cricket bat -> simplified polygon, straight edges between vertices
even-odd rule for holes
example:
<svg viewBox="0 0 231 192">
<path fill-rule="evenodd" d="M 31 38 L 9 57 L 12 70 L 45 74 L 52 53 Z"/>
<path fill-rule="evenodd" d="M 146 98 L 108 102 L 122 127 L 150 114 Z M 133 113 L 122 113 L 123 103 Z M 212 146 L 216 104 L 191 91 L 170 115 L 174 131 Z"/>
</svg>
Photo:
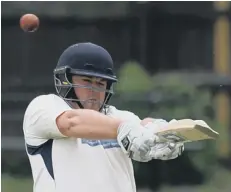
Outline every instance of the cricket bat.
<svg viewBox="0 0 231 192">
<path fill-rule="evenodd" d="M 211 139 L 215 140 L 219 137 L 219 133 L 210 128 L 205 121 L 199 120 L 185 119 L 181 119 L 183 120 L 171 121 L 169 122 L 168 126 L 160 130 L 156 133 L 164 141 L 173 141 L 177 143 L 178 142 L 183 142 L 183 143 L 196 141 L 203 140 Z"/>
</svg>

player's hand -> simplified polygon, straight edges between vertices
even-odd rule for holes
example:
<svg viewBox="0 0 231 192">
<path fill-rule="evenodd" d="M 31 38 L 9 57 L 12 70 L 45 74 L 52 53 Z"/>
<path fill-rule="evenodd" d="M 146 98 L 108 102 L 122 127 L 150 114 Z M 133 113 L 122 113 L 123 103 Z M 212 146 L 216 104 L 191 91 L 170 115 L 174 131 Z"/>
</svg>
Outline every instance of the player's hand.
<svg viewBox="0 0 231 192">
<path fill-rule="evenodd" d="M 142 162 L 146 162 L 152 160 L 151 152 L 151 148 L 155 146 L 155 144 L 159 141 L 159 137 L 155 135 L 151 129 L 146 129 L 141 125 L 136 123 L 128 122 L 123 122 L 118 129 L 118 134 L 117 139 L 120 146 L 124 153 L 134 160 Z"/>
<path fill-rule="evenodd" d="M 154 159 L 165 160 L 171 160 L 176 158 L 182 154 L 184 150 L 184 144 L 182 143 L 177 143 L 169 142 L 167 143 L 159 143 L 155 145 L 155 146 L 151 148 L 150 156 Z"/>
<path fill-rule="evenodd" d="M 155 133 L 159 132 L 159 131 L 167 126 L 168 126 L 168 122 L 166 120 L 162 119 L 144 118 L 146 119 L 142 120 L 141 124 L 146 128 L 151 130 Z"/>
<path fill-rule="evenodd" d="M 153 159 L 167 160 L 174 159 L 181 155 L 184 150 L 184 144 L 182 143 L 176 143 L 172 142 L 168 141 L 170 142 L 161 143 L 157 143 L 151 148 L 150 157 L 151 155 Z M 159 130 L 168 125 L 168 122 L 162 119 L 153 119 L 152 122 L 150 118 L 146 123 L 145 128 L 151 130 L 155 133 Z M 170 122 L 175 121 L 176 121 L 175 119 Z"/>
</svg>

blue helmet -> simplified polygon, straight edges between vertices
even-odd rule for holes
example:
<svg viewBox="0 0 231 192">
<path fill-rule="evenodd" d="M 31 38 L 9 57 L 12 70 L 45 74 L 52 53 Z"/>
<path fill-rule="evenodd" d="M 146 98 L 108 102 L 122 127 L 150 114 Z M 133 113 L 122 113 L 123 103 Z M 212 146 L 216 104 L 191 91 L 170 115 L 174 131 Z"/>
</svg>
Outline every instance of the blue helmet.
<svg viewBox="0 0 231 192">
<path fill-rule="evenodd" d="M 80 85 L 74 84 L 72 82 L 72 75 L 80 75 L 92 77 L 98 77 L 107 80 L 107 89 L 102 91 L 106 91 L 104 102 L 99 110 L 101 110 L 106 106 L 110 99 L 113 93 L 113 83 L 117 82 L 117 78 L 114 72 L 113 65 L 113 61 L 109 53 L 102 47 L 92 43 L 79 43 L 71 46 L 66 49 L 61 55 L 58 61 L 58 63 L 54 71 L 54 79 L 56 91 L 58 95 L 68 102 L 72 101 L 77 103 L 81 109 L 83 106 L 81 101 L 76 95 L 74 91 L 74 87 L 80 87 Z M 84 88 L 95 89 L 89 86 L 84 86 Z"/>
</svg>

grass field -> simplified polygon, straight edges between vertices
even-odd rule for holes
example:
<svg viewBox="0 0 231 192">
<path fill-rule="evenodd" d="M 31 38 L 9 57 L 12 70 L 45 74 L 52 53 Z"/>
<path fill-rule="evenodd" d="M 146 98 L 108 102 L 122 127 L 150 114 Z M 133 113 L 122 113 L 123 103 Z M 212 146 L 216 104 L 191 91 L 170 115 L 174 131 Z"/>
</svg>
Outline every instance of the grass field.
<svg viewBox="0 0 231 192">
<path fill-rule="evenodd" d="M 28 178 L 14 178 L 10 176 L 4 175 L 2 175 L 1 178 L 1 183 L 2 187 L 1 188 L 2 192 L 15 192 L 19 191 L 26 192 L 32 192 L 32 180 Z"/>
<path fill-rule="evenodd" d="M 230 192 L 231 186 L 231 171 L 229 171 L 225 169 L 219 168 L 213 178 L 208 182 L 203 185 L 191 187 L 187 186 L 174 187 L 170 186 L 164 186 L 158 191 L 161 192 L 186 192 L 184 191 L 191 192 Z M 3 174 L 1 180 L 2 188 L 2 192 L 19 192 L 17 191 L 24 192 L 32 192 L 32 180 L 28 178 L 14 178 L 10 176 L 4 175 Z M 145 192 L 150 190 L 138 190 L 138 192 Z"/>
</svg>

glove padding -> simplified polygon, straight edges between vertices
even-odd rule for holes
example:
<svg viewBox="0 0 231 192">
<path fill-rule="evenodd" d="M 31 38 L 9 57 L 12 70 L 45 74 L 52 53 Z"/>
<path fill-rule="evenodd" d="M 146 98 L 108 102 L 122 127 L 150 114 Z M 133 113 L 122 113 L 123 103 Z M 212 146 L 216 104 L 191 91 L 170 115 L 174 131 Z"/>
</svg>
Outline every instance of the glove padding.
<svg viewBox="0 0 231 192">
<path fill-rule="evenodd" d="M 118 129 L 118 133 L 117 138 L 119 144 L 124 153 L 128 155 L 131 158 L 136 161 L 143 162 L 147 162 L 153 159 L 168 160 L 177 158 L 182 153 L 184 149 L 184 145 L 181 143 L 176 144 L 172 142 L 162 143 L 160 137 L 154 134 L 158 131 L 155 131 L 162 128 L 169 123 L 161 119 L 157 120 L 157 119 L 152 123 L 148 123 L 148 126 L 143 127 L 139 124 L 130 122 L 125 122 L 120 125 Z"/>
<path fill-rule="evenodd" d="M 151 148 L 150 156 L 154 159 L 165 160 L 171 160 L 176 158 L 181 155 L 184 150 L 184 144 L 182 143 L 176 143 L 170 142 L 168 143 L 159 143 L 155 145 L 155 146 Z"/>
<path fill-rule="evenodd" d="M 169 141 L 170 142 L 161 143 L 157 143 L 155 146 L 151 147 L 150 157 L 151 155 L 153 159 L 168 160 L 174 159 L 181 155 L 184 150 L 184 144 L 182 143 L 176 143 Z M 162 128 L 168 125 L 168 122 L 162 119 L 153 119 L 153 122 L 150 122 L 145 125 L 145 128 L 151 130 L 155 133 Z M 171 121 L 176 121 L 175 119 Z M 160 141 L 160 138 L 159 139 Z"/>
<path fill-rule="evenodd" d="M 118 131 L 117 140 L 123 151 L 127 155 L 134 160 L 142 162 L 146 162 L 151 160 L 152 158 L 150 155 L 151 149 L 158 141 L 159 137 L 155 135 L 151 129 L 146 129 L 141 125 L 136 123 L 130 122 L 124 122 L 119 126 Z"/>
</svg>

